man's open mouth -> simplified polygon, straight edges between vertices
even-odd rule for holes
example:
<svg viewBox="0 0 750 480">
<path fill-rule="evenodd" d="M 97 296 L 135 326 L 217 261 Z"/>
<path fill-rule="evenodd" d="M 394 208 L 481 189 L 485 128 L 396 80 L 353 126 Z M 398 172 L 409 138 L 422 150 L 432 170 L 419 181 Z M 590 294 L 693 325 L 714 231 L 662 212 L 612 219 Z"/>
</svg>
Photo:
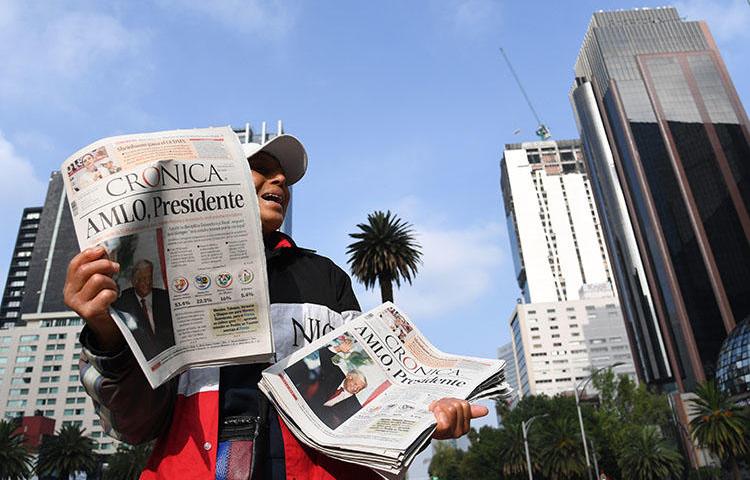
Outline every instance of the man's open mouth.
<svg viewBox="0 0 750 480">
<path fill-rule="evenodd" d="M 263 200 L 271 201 L 277 203 L 281 205 L 283 204 L 283 198 L 282 196 L 271 193 L 266 193 L 262 195 Z"/>
</svg>

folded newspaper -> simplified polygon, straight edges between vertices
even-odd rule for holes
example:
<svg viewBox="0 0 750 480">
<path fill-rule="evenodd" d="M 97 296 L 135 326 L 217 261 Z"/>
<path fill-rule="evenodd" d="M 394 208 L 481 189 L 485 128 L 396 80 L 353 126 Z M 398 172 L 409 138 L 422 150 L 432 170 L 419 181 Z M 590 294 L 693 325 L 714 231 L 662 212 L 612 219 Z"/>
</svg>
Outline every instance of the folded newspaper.
<svg viewBox="0 0 750 480">
<path fill-rule="evenodd" d="M 417 329 L 403 311 L 388 302 L 354 319 L 265 370 L 259 385 L 275 406 L 289 428 L 303 443 L 334 458 L 370 467 L 387 479 L 401 478 L 416 455 L 429 443 L 436 424 L 434 414 L 427 409 L 431 402 L 447 396 L 473 401 L 493 397 L 508 397 L 511 390 L 504 381 L 504 361 L 452 355 L 437 350 Z"/>
<path fill-rule="evenodd" d="M 153 388 L 191 366 L 272 361 L 274 349 L 268 310 L 269 301 L 266 268 L 257 200 L 249 168 L 239 140 L 230 127 L 159 132 L 106 138 L 85 147 L 68 158 L 62 165 L 67 196 L 80 248 L 104 246 L 110 259 L 120 263 L 120 272 L 114 278 L 118 286 L 118 297 L 111 307 L 111 313 Z"/>
</svg>

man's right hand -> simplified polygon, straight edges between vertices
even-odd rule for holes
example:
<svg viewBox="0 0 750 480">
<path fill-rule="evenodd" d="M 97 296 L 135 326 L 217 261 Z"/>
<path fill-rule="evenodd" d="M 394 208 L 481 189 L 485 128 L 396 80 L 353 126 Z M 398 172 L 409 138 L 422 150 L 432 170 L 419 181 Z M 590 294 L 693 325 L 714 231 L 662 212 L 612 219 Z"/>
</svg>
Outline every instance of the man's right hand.
<svg viewBox="0 0 750 480">
<path fill-rule="evenodd" d="M 64 290 L 64 298 L 65 304 L 85 320 L 95 337 L 98 347 L 106 351 L 116 351 L 126 342 L 109 313 L 109 307 L 118 297 L 118 288 L 111 276 L 119 271 L 120 265 L 108 259 L 106 251 L 103 247 L 95 247 L 83 251 L 72 259 L 68 267 Z"/>
</svg>

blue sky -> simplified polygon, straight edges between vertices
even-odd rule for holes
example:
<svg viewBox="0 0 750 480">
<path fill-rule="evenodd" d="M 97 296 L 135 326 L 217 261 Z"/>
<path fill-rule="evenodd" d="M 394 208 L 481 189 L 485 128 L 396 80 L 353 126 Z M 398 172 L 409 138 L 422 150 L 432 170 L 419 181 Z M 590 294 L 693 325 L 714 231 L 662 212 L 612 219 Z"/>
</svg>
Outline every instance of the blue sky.
<svg viewBox="0 0 750 480">
<path fill-rule="evenodd" d="M 42 2 L 5 0 L 0 3 L 0 190 L 0 211 L 4 227 L 0 233 L 0 276 L 5 277 L 22 207 L 42 204 L 49 173 L 75 150 L 103 136 L 159 130 L 283 120 L 287 131 L 298 135 L 306 144 L 310 158 L 308 174 L 295 190 L 294 233 L 299 245 L 317 249 L 345 268 L 347 235 L 375 209 L 390 209 L 414 225 L 425 252 L 424 264 L 413 286 L 396 292 L 396 299 L 440 349 L 458 353 L 494 357 L 497 347 L 508 340 L 507 320 L 518 294 L 509 252 L 499 185 L 499 163 L 504 143 L 533 139 L 535 123 L 498 51 L 505 47 L 544 121 L 558 140 L 578 136 L 567 96 L 574 61 L 592 11 L 658 5 L 631 1 L 520 2 L 479 0 L 340 2 L 231 0 L 208 2 L 196 0 Z M 750 5 L 744 0 L 688 0 L 677 4 L 682 16 L 708 20 L 741 97 L 747 105 L 750 85 L 750 52 Z M 356 286 L 363 309 L 379 304 L 378 294 Z"/>
</svg>

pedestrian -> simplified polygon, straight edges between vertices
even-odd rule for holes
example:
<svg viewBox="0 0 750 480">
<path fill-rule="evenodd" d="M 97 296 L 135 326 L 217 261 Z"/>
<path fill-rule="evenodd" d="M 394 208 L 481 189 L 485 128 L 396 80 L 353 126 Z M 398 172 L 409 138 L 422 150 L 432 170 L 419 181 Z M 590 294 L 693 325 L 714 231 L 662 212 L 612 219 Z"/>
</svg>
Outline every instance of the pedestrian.
<svg viewBox="0 0 750 480">
<path fill-rule="evenodd" d="M 283 479 L 312 480 L 351 479 L 363 480 L 379 478 L 374 472 L 364 467 L 332 459 L 299 443 L 286 427 L 257 386 L 262 370 L 269 365 L 255 364 L 191 369 L 156 389 L 150 387 L 108 310 L 117 297 L 117 286 L 111 276 L 119 272 L 119 264 L 109 260 L 103 246 L 84 250 L 70 261 L 64 291 L 65 303 L 83 318 L 86 324 L 81 334 L 81 379 L 95 406 L 105 430 L 118 439 L 131 444 L 157 440 L 141 479 Z M 244 144 L 258 200 L 266 255 L 272 319 L 277 352 L 284 356 L 299 347 L 297 333 L 307 319 L 313 319 L 331 330 L 354 317 L 360 309 L 347 274 L 328 259 L 296 245 L 292 239 L 279 231 L 285 217 L 290 198 L 289 186 L 301 179 L 307 168 L 307 156 L 303 145 L 291 135 L 279 135 L 263 145 Z M 487 408 L 447 397 L 425 407 L 433 411 L 438 421 L 434 439 L 456 438 L 468 432 L 471 419 L 487 414 Z"/>
</svg>

